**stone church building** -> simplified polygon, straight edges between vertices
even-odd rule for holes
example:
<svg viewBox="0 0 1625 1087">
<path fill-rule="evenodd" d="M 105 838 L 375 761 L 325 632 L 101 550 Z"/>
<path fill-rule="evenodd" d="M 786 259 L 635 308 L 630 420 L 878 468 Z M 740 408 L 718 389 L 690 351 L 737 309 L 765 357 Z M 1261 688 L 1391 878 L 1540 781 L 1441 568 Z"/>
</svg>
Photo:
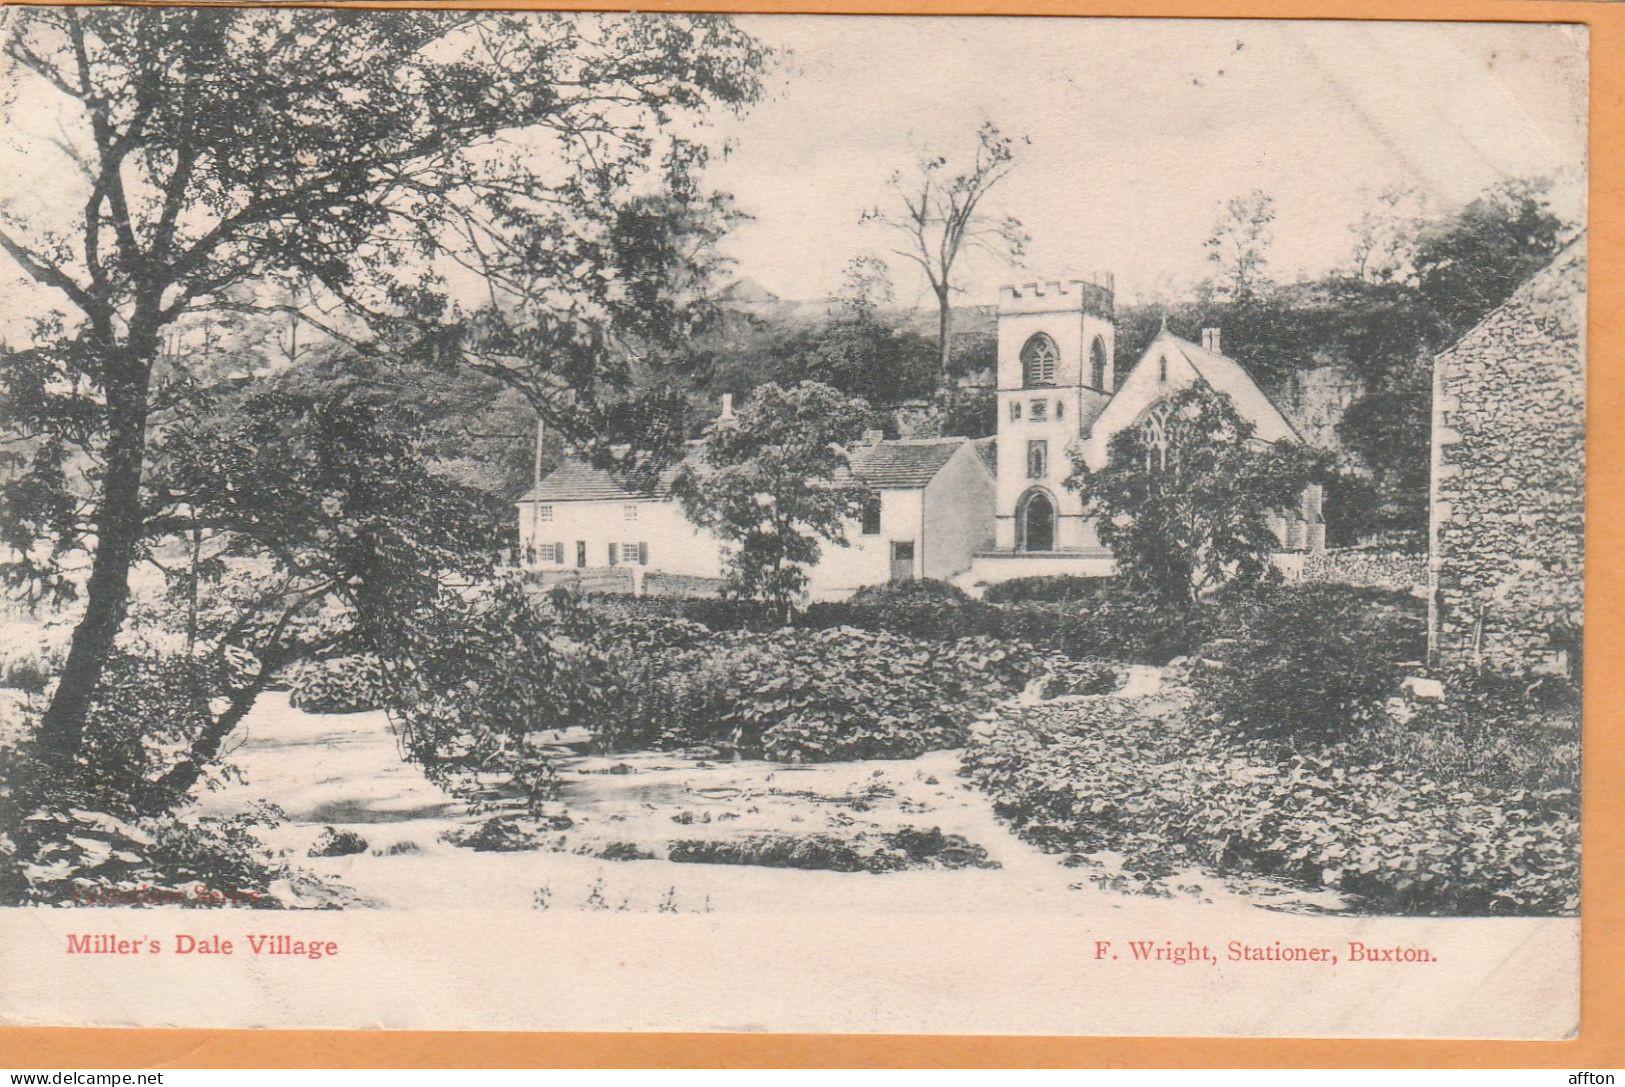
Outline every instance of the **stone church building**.
<svg viewBox="0 0 1625 1087">
<path fill-rule="evenodd" d="M 998 307 L 997 435 L 990 439 L 949 438 L 883 440 L 875 433 L 850 451 L 851 469 L 876 495 L 861 521 L 848 527 L 849 547 L 822 544 L 823 558 L 809 573 L 814 597 L 838 597 L 865 585 L 927 577 L 973 587 L 1025 576 L 1060 574 L 1110 576 L 1114 563 L 1083 511 L 1082 497 L 1065 487 L 1074 448 L 1091 469 L 1104 465 L 1111 436 L 1131 427 L 1160 428 L 1159 406 L 1171 395 L 1199 383 L 1227 396 L 1261 442 L 1302 441 L 1295 427 L 1238 363 L 1222 353 L 1219 329 L 1204 330 L 1201 345 L 1162 330 L 1126 374 L 1116 373 L 1113 283 L 1109 277 L 1003 288 Z M 664 484 L 652 495 L 631 494 L 603 470 L 568 459 L 518 501 L 520 552 L 525 566 L 558 572 L 630 567 L 632 584 L 642 587 L 647 573 L 711 580 L 723 574 L 720 543 L 688 522 Z M 1323 550 L 1326 541 L 1318 487 L 1311 486 L 1297 508 L 1278 513 L 1275 532 L 1287 554 Z"/>
<path fill-rule="evenodd" d="M 1434 663 L 1445 668 L 1484 668 L 1506 672 L 1578 672 L 1583 598 L 1585 446 L 1585 333 L 1586 245 L 1582 235 L 1434 361 L 1429 548 L 1429 651 Z"/>
</svg>

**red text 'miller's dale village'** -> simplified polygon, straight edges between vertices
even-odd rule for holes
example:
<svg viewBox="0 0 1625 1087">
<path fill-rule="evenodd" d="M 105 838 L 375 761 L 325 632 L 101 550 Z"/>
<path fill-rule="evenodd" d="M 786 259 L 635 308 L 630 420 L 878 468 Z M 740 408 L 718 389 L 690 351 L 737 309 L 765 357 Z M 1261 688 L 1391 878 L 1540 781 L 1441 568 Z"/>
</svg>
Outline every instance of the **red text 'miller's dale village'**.
<svg viewBox="0 0 1625 1087">
<path fill-rule="evenodd" d="M 109 933 L 68 934 L 66 951 L 70 954 L 128 955 L 161 955 L 168 951 L 178 955 L 207 955 L 226 956 L 238 954 L 238 941 L 215 934 L 203 935 L 173 934 L 167 943 L 159 938 L 121 936 Z M 253 955 L 302 957 L 314 960 L 336 956 L 340 950 L 337 941 L 315 939 L 309 940 L 284 934 L 251 934 L 245 937 L 249 954 Z"/>
</svg>

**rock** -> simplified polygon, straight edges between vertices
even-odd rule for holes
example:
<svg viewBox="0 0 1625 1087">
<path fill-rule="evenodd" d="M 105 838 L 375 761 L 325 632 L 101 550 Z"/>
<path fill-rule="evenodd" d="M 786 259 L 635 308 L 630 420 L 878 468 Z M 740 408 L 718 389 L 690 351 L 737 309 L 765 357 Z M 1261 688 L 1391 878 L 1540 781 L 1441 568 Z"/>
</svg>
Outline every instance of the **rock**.
<svg viewBox="0 0 1625 1087">
<path fill-rule="evenodd" d="M 1429 701 L 1441 701 L 1444 697 L 1444 689 L 1441 681 L 1432 678 L 1413 676 L 1406 678 L 1401 685 L 1401 690 L 1414 699 Z"/>
<path fill-rule="evenodd" d="M 313 858 L 346 856 L 366 852 L 368 848 L 367 841 L 354 831 L 342 831 L 327 825 L 323 830 L 306 855 Z"/>
<path fill-rule="evenodd" d="M 535 821 L 511 816 L 495 816 L 482 824 L 455 828 L 442 835 L 442 840 L 451 844 L 483 852 L 505 852 L 543 849 L 547 844 L 542 835 L 544 828 Z"/>
</svg>

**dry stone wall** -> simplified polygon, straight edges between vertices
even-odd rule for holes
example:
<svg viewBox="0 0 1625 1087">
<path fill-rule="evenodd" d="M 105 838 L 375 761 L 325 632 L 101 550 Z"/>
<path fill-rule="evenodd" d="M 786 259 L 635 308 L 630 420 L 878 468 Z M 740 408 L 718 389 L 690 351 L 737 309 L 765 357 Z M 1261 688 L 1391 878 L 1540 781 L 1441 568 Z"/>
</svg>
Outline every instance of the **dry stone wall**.
<svg viewBox="0 0 1625 1087">
<path fill-rule="evenodd" d="M 1429 579 L 1429 648 L 1435 662 L 1444 667 L 1484 667 L 1507 673 L 1571 670 L 1577 666 L 1583 594 L 1585 349 L 1584 334 L 1586 255 L 1582 238 L 1523 285 L 1509 300 L 1435 360 Z"/>
</svg>

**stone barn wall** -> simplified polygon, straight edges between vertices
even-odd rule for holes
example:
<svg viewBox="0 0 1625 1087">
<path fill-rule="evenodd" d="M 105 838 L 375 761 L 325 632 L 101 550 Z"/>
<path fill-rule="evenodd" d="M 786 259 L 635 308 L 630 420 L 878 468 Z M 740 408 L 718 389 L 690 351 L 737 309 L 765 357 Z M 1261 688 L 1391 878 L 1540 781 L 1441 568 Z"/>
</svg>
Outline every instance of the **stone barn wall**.
<svg viewBox="0 0 1625 1087">
<path fill-rule="evenodd" d="M 1505 673 L 1576 670 L 1583 599 L 1586 250 L 1581 237 L 1434 362 L 1429 579 L 1429 652 L 1440 667 L 1484 667 Z"/>
</svg>

